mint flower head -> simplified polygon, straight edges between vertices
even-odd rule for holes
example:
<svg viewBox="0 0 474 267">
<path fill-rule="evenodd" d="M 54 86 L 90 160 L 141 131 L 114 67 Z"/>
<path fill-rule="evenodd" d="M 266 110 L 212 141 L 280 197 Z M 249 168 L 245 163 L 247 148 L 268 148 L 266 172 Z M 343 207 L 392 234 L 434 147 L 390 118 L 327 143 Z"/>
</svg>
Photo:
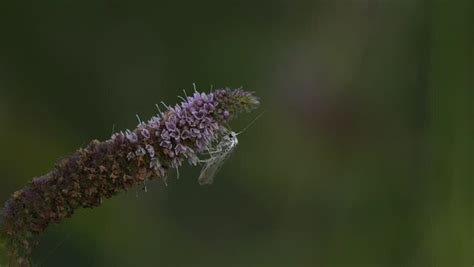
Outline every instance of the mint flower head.
<svg viewBox="0 0 474 267">
<path fill-rule="evenodd" d="M 161 112 L 146 122 L 142 122 L 133 130 L 115 133 L 107 140 L 103 142 L 95 140 L 85 147 L 80 149 L 56 164 L 53 170 L 42 176 L 34 178 L 26 187 L 14 193 L 7 201 L 2 211 L 1 234 L 7 239 L 10 256 L 19 266 L 30 266 L 29 256 L 37 241 L 37 237 L 52 223 L 59 223 L 62 219 L 72 216 L 77 208 L 92 208 L 100 205 L 102 201 L 145 181 L 156 178 L 160 178 L 166 181 L 167 173 L 170 168 L 178 169 L 185 161 L 194 166 L 200 162 L 200 154 L 204 153 L 217 141 L 221 138 L 223 126 L 240 113 L 250 111 L 258 107 L 259 101 L 252 93 L 237 89 L 225 88 L 209 93 L 200 93 L 196 91 L 193 95 L 184 97 L 182 102 Z"/>
</svg>

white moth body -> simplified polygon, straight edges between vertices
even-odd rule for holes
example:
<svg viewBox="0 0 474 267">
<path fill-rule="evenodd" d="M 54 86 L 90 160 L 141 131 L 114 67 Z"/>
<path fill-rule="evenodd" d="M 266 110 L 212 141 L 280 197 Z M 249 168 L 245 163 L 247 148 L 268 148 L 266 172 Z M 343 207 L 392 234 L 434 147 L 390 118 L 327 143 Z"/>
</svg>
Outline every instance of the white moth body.
<svg viewBox="0 0 474 267">
<path fill-rule="evenodd" d="M 208 185 L 212 184 L 215 176 L 217 172 L 226 160 L 227 160 L 234 150 L 238 143 L 237 133 L 225 129 L 225 133 L 221 139 L 213 149 L 209 151 L 210 159 L 204 160 L 205 164 L 201 171 L 198 181 L 200 185 Z"/>
</svg>

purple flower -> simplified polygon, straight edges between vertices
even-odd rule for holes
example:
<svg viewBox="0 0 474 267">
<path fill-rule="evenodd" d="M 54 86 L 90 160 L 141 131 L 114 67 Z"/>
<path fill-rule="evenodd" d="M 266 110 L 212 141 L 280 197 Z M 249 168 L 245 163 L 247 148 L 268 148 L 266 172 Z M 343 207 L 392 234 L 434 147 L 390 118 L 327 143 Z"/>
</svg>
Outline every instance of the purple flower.
<svg viewBox="0 0 474 267">
<path fill-rule="evenodd" d="M 152 128 L 153 129 L 159 129 L 161 120 L 160 119 L 158 116 L 153 116 L 148 122 L 148 127 Z"/>
<path fill-rule="evenodd" d="M 39 176 L 41 177 L 37 177 L 33 178 L 32 183 L 34 186 L 41 187 L 47 185 L 49 180 L 47 176 Z"/>
<path fill-rule="evenodd" d="M 132 143 L 136 143 L 138 140 L 138 138 L 135 132 L 131 132 L 130 130 L 127 130 L 125 134 L 127 139 Z"/>
<path fill-rule="evenodd" d="M 150 157 L 153 158 L 155 157 L 155 152 L 154 147 L 150 145 L 146 145 L 145 149 L 146 149 Z"/>
<path fill-rule="evenodd" d="M 143 140 L 148 140 L 150 137 L 150 133 L 148 129 L 144 128 L 145 129 L 141 129 L 140 132 L 141 136 L 145 139 Z"/>
</svg>

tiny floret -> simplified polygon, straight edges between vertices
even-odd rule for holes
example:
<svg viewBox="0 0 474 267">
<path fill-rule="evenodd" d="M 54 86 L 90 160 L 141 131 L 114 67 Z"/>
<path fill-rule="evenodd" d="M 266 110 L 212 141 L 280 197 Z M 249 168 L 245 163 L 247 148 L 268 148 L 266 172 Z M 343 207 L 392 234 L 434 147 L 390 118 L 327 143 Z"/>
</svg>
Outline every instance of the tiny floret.
<svg viewBox="0 0 474 267">
<path fill-rule="evenodd" d="M 126 132 L 126 138 L 132 143 L 136 143 L 138 140 L 138 138 L 135 132 L 130 132 L 132 131 L 128 130 Z"/>
<path fill-rule="evenodd" d="M 150 157 L 153 158 L 155 157 L 155 152 L 154 147 L 148 144 L 147 144 L 145 148 L 147 151 Z"/>
</svg>

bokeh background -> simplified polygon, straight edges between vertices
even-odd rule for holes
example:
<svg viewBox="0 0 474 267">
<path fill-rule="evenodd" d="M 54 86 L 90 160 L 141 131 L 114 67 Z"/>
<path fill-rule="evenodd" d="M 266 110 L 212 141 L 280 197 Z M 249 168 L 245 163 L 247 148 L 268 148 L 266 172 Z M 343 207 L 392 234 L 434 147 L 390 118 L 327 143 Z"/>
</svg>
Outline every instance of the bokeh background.
<svg viewBox="0 0 474 267">
<path fill-rule="evenodd" d="M 264 109 L 266 114 L 242 135 L 237 150 L 210 187 L 200 187 L 197 182 L 199 168 L 184 167 L 178 180 L 170 178 L 168 187 L 161 182 L 149 183 L 147 193 L 138 188 L 107 201 L 99 208 L 80 211 L 60 225 L 50 227 L 34 254 L 35 263 L 45 266 L 470 266 L 474 265 L 473 196 L 473 116 L 474 4 L 471 0 L 448 1 L 439 0 L 237 1 L 197 1 L 3 1 L 0 7 L 0 202 L 33 177 L 48 172 L 56 161 L 95 138 L 103 140 L 110 136 L 114 124 L 117 130 L 135 127 L 137 114 L 146 119 L 156 113 L 154 103 L 175 103 L 183 88 L 192 91 L 192 82 L 201 90 L 223 87 L 243 87 L 261 96 L 262 108 L 231 123 L 234 129 L 241 129 Z"/>
</svg>

